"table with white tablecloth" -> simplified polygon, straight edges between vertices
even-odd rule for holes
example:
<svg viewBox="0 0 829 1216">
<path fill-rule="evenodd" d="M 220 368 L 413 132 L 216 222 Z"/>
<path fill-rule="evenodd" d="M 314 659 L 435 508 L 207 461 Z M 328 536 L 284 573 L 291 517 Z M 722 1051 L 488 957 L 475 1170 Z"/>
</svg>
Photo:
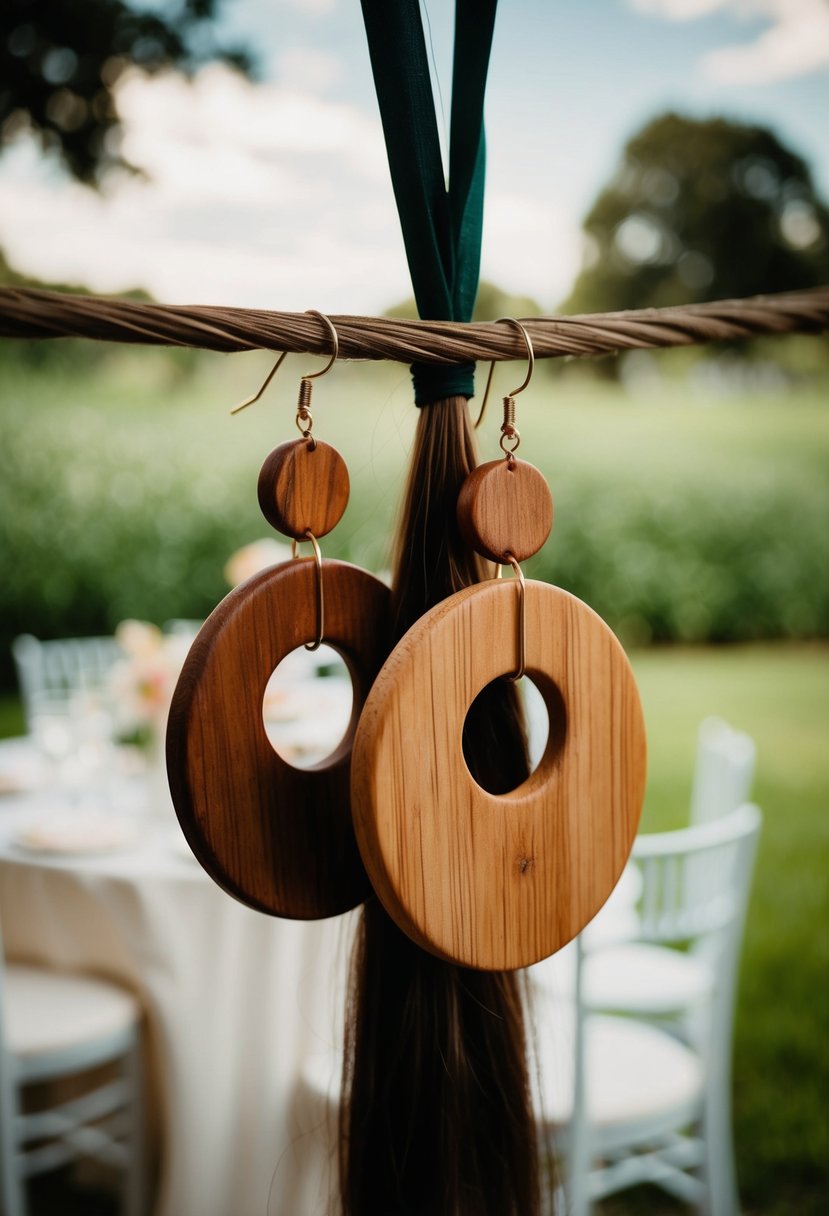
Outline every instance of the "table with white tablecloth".
<svg viewBox="0 0 829 1216">
<path fill-rule="evenodd" d="M 61 802 L 43 788 L 0 796 L 0 919 L 7 955 L 108 976 L 134 990 L 145 1008 L 151 1142 L 158 1175 L 151 1216 L 329 1216 L 336 1211 L 336 1101 L 320 1102 L 316 1077 L 327 1077 L 331 1095 L 338 1090 L 336 1071 L 342 1041 L 347 965 L 357 913 L 314 923 L 278 920 L 248 909 L 218 888 L 199 867 L 185 843 L 160 773 L 117 782 L 86 823 L 84 807 Z M 587 944 L 598 947 L 633 934 L 638 875 L 629 870 L 587 933 Z M 566 1003 L 573 999 L 573 951 L 566 950 L 536 968 L 546 988 Z M 33 758 L 26 743 L 0 742 L 0 770 L 11 771 Z M 66 848 L 49 849 L 51 831 L 59 845 L 62 824 L 67 828 Z M 83 834 L 93 835 L 99 847 L 83 851 Z"/>
<path fill-rule="evenodd" d="M 171 808 L 111 808 L 129 827 L 129 842 L 108 852 L 53 851 L 25 846 L 26 830 L 49 814 L 76 814 L 71 807 L 56 808 L 42 789 L 0 798 L 0 922 L 7 956 L 105 975 L 136 991 L 146 1012 L 150 1140 L 157 1174 L 152 1216 L 325 1216 L 331 1179 L 320 1167 L 319 1148 L 306 1152 L 319 1129 L 303 1127 L 295 1098 L 297 1080 L 310 1057 L 331 1052 L 341 1039 L 343 988 L 355 914 L 321 922 L 278 921 L 244 907 L 215 886 L 186 851 Z"/>
</svg>

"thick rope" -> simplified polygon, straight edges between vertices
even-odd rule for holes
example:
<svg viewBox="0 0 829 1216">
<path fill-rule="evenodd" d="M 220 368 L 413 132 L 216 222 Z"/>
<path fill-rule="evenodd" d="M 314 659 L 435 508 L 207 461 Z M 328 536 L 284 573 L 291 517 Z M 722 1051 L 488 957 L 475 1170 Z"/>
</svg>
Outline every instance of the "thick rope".
<svg viewBox="0 0 829 1216">
<path fill-rule="evenodd" d="M 0 337 L 33 339 L 75 337 L 129 343 L 191 347 L 227 352 L 257 349 L 324 354 L 330 351 L 330 338 L 325 325 L 312 315 L 214 306 L 167 305 L 8 287 L 0 289 Z M 818 333 L 829 329 L 829 286 L 807 290 L 709 303 L 578 316 L 529 318 L 523 321 L 531 337 L 536 357 L 592 356 L 634 349 L 673 347 L 791 332 Z M 523 340 L 512 325 L 494 322 L 468 323 L 331 315 L 338 334 L 340 358 L 440 364 L 521 359 L 525 353 Z"/>
</svg>

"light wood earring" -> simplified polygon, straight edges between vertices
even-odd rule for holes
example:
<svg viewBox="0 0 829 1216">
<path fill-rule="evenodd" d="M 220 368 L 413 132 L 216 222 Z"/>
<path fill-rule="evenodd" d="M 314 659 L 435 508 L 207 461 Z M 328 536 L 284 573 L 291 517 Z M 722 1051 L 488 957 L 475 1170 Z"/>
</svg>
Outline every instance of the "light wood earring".
<svg viewBox="0 0 829 1216">
<path fill-rule="evenodd" d="M 302 438 L 282 444 L 265 461 L 258 481 L 259 502 L 268 521 L 295 541 L 313 539 L 316 557 L 293 559 L 258 573 L 230 593 L 206 620 L 185 662 L 172 702 L 167 735 L 168 776 L 175 809 L 188 843 L 202 866 L 220 886 L 248 906 L 283 918 L 314 919 L 342 913 L 363 901 L 371 890 L 354 839 L 350 810 L 349 775 L 352 743 L 360 710 L 388 648 L 389 590 L 368 572 L 340 561 L 321 560 L 316 540 L 335 527 L 345 508 L 350 490 L 345 464 L 335 449 L 312 437 L 308 411 Z M 353 683 L 353 713 L 344 738 L 331 756 L 310 769 L 296 769 L 274 751 L 266 734 L 261 710 L 267 681 L 282 659 L 304 644 L 313 650 L 324 638 L 346 661 Z"/>
<path fill-rule="evenodd" d="M 380 672 L 365 705 L 355 740 L 352 767 L 352 807 L 358 842 L 370 879 L 391 918 L 419 945 L 442 958 L 480 969 L 505 970 L 526 966 L 550 955 L 574 937 L 600 909 L 622 873 L 637 829 L 645 785 L 645 732 L 637 690 L 625 652 L 607 625 L 588 606 L 562 589 L 521 579 L 492 579 L 454 594 L 421 617 L 397 645 Z M 471 777 L 462 752 L 462 732 L 468 708 L 484 687 L 499 677 L 513 678 L 525 672 L 542 692 L 549 718 L 549 739 L 538 767 L 516 790 L 500 796 L 486 792 Z M 553 502 L 541 473 L 513 456 L 507 445 L 508 457 L 476 468 L 462 487 L 458 507 L 459 525 L 468 542 L 493 561 L 513 564 L 539 550 L 551 528 Z"/>
</svg>

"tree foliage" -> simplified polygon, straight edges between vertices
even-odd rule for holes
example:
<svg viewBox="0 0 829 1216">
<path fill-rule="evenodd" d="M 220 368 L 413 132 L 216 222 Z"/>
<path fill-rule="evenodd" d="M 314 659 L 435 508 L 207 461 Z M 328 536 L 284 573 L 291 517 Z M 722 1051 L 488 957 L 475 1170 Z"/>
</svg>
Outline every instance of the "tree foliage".
<svg viewBox="0 0 829 1216">
<path fill-rule="evenodd" d="M 0 147 L 28 129 L 37 135 L 44 149 L 57 153 L 75 178 L 96 185 L 111 167 L 127 165 L 119 151 L 119 121 L 114 92 L 121 74 L 133 64 L 150 73 L 172 66 L 189 74 L 209 60 L 220 59 L 250 73 L 251 63 L 246 51 L 218 44 L 212 27 L 218 0 L 185 0 L 161 5 L 154 11 L 133 8 L 123 0 L 4 0 L 0 6 Z"/>
<path fill-rule="evenodd" d="M 605 311 L 692 302 L 809 287 L 829 282 L 829 211 L 817 195 L 808 165 L 769 129 L 718 119 L 698 120 L 668 112 L 651 121 L 627 142 L 617 171 L 595 201 L 583 224 L 586 236 L 585 264 L 565 308 L 569 312 Z"/>
</svg>

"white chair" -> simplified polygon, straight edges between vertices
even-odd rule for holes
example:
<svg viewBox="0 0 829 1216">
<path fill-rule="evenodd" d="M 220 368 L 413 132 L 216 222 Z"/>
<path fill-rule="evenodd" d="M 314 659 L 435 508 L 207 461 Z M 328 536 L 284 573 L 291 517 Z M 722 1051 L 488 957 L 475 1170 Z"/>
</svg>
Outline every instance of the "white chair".
<svg viewBox="0 0 829 1216">
<path fill-rule="evenodd" d="M 732 727 L 729 723 L 719 717 L 708 717 L 702 721 L 698 730 L 697 749 L 690 804 L 690 820 L 692 824 L 707 822 L 732 811 L 750 798 L 756 763 L 756 745 L 749 735 Z"/>
<path fill-rule="evenodd" d="M 88 637 L 42 641 L 27 633 L 14 638 L 12 648 L 27 726 L 30 730 L 39 705 L 44 699 L 65 698 L 74 693 L 96 692 L 104 687 L 111 668 L 124 655 L 114 637 Z"/>
<path fill-rule="evenodd" d="M 638 911 L 629 907 L 623 924 L 620 911 L 609 902 L 584 933 L 585 962 L 582 983 L 582 998 L 589 1009 L 668 1019 L 690 1014 L 697 1003 L 705 998 L 711 982 L 710 968 L 691 953 L 670 951 L 643 938 L 638 925 Z M 755 770 L 756 748 L 752 739 L 720 718 L 708 717 L 700 725 L 692 791 L 690 821 L 692 825 L 710 822 L 730 813 L 747 801 Z M 648 853 L 650 836 L 641 836 L 634 845 L 631 867 L 641 884 L 641 862 Z M 704 898 L 708 877 L 701 868 L 687 879 L 703 885 L 699 897 Z"/>
<path fill-rule="evenodd" d="M 584 954 L 580 941 L 576 948 L 575 1001 L 561 1001 L 560 992 L 544 993 L 545 968 L 532 969 L 542 993 L 537 1014 L 540 1090 L 537 1100 L 540 1120 L 567 1157 L 567 1210 L 570 1216 L 584 1216 L 594 1200 L 642 1182 L 654 1183 L 712 1216 L 734 1216 L 738 1207 L 731 1127 L 731 1045 L 739 956 L 761 814 L 748 803 L 721 819 L 677 831 L 639 837 L 633 851 L 643 879 L 639 908 L 641 948 L 673 949 L 673 962 L 681 968 L 686 959 L 698 973 L 698 986 L 681 1008 L 667 1008 L 657 989 L 651 996 L 650 1009 L 636 1017 L 605 1016 L 591 1011 L 599 1002 L 589 971 L 597 954 Z"/>
<path fill-rule="evenodd" d="M 111 983 L 87 976 L 16 963 L 4 964 L 0 942 L 0 1216 L 27 1216 L 26 1180 L 81 1158 L 92 1158 L 121 1170 L 121 1211 L 124 1216 L 144 1216 L 141 1095 L 140 1009 L 133 996 Z M 108 1081 L 93 1076 L 94 1087 L 34 1113 L 22 1112 L 25 1087 L 77 1077 L 109 1064 Z"/>
</svg>

